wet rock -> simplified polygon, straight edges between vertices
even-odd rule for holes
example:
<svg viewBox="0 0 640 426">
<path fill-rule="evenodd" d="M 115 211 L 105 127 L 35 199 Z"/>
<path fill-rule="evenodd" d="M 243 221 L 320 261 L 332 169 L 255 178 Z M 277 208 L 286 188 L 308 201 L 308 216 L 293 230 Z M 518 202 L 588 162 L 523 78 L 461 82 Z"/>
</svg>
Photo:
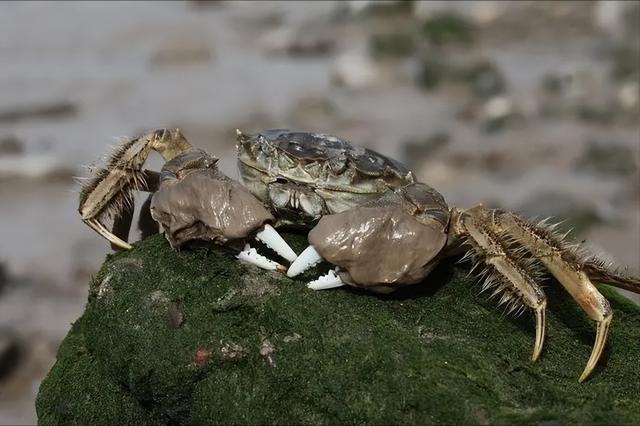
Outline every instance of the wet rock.
<svg viewBox="0 0 640 426">
<path fill-rule="evenodd" d="M 633 81 L 637 82 L 640 78 L 640 44 L 636 38 L 635 40 L 628 42 L 622 42 L 612 48 L 610 52 L 611 62 L 611 77 L 617 81 Z"/>
<path fill-rule="evenodd" d="M 347 15 L 382 16 L 387 16 L 401 14 L 408 14 L 412 12 L 414 2 L 406 0 L 351 0 L 344 2 L 339 2 L 339 6 Z"/>
<path fill-rule="evenodd" d="M 19 362 L 20 354 L 20 347 L 18 338 L 11 332 L 0 330 L 0 380 L 12 372 Z"/>
<path fill-rule="evenodd" d="M 0 139 L 0 156 L 9 155 L 18 155 L 24 153 L 24 145 L 21 140 L 14 136 L 6 136 L 1 138 Z"/>
<path fill-rule="evenodd" d="M 494 62 L 487 60 L 480 60 L 465 67 L 459 68 L 457 79 L 470 85 L 475 96 L 482 98 L 489 98 L 504 94 L 507 90 L 507 80 Z"/>
<path fill-rule="evenodd" d="M 627 175 L 636 170 L 638 166 L 632 149 L 626 146 L 612 143 L 596 143 L 592 141 L 588 143 L 585 147 L 583 155 L 576 161 L 575 167 L 576 171 L 583 172 L 593 172 L 611 175 Z"/>
<path fill-rule="evenodd" d="M 636 81 L 637 82 L 628 82 L 620 85 L 617 91 L 617 100 L 619 105 L 622 110 L 631 111 L 637 110 L 640 103 L 640 83 Z"/>
<path fill-rule="evenodd" d="M 14 123 L 27 120 L 36 119 L 62 119 L 74 116 L 78 111 L 77 105 L 68 101 L 57 101 L 55 102 L 47 103 L 36 105 L 19 106 L 3 110 L 0 110 L 0 123 Z"/>
<path fill-rule="evenodd" d="M 413 34 L 409 32 L 391 32 L 387 33 L 373 34 L 369 41 L 369 51 L 374 58 L 400 58 L 412 56 L 417 48 Z"/>
<path fill-rule="evenodd" d="M 9 276 L 6 264 L 4 262 L 0 261 L 0 294 L 7 284 L 8 284 L 9 280 Z"/>
<path fill-rule="evenodd" d="M 310 95 L 301 97 L 295 100 L 289 111 L 289 116 L 291 121 L 297 128 L 312 129 L 319 129 L 330 128 L 334 126 L 335 121 L 339 116 L 338 106 L 330 99 L 324 96 L 316 96 Z"/>
<path fill-rule="evenodd" d="M 63 160 L 55 156 L 43 154 L 39 155 L 34 154 L 25 156 L 10 156 L 0 157 L 0 181 L 12 179 L 44 179 L 71 180 L 74 174 L 74 170 L 65 164 Z"/>
<path fill-rule="evenodd" d="M 191 36 L 187 35 L 181 35 L 181 36 L 168 39 L 159 49 L 152 54 L 149 60 L 151 65 L 157 67 L 176 65 L 185 65 L 200 64 L 210 62 L 213 57 L 213 51 L 204 35 L 200 36 L 196 35 Z"/>
<path fill-rule="evenodd" d="M 533 195 L 515 210 L 526 217 L 541 219 L 551 218 L 551 222 L 562 222 L 559 226 L 559 230 L 565 232 L 572 231 L 573 236 L 578 236 L 583 234 L 591 228 L 596 225 L 604 223 L 611 219 L 604 209 L 594 205 L 592 202 L 576 197 L 569 193 L 565 193 L 549 191 L 546 191 Z"/>
<path fill-rule="evenodd" d="M 434 89 L 443 83 L 456 84 L 461 85 L 469 90 L 472 96 L 481 99 L 491 98 L 506 93 L 508 87 L 506 78 L 494 62 L 485 58 L 473 59 L 465 61 L 459 61 L 444 58 L 436 52 L 432 52 L 420 62 L 417 78 L 417 82 L 420 87 L 429 90 Z"/>
<path fill-rule="evenodd" d="M 606 288 L 601 289 L 611 301 L 617 320 L 610 332 L 606 358 L 586 385 L 576 380 L 591 351 L 594 330 L 573 300 L 554 285 L 545 289 L 551 301 L 546 324 L 553 336 L 539 363 L 529 361 L 535 325 L 527 315 L 518 320 L 501 314 L 501 310 L 478 295 L 465 269 L 443 264 L 425 282 L 385 297 L 344 289 L 321 292 L 308 291 L 303 280 L 293 280 L 244 266 L 223 250 L 202 248 L 175 253 L 160 234 L 134 244 L 133 250 L 112 255 L 91 283 L 92 295 L 107 275 L 112 275 L 113 303 L 101 304 L 91 295 L 82 317 L 74 325 L 59 350 L 56 364 L 41 385 L 36 404 L 40 425 L 95 422 L 110 424 L 334 424 L 357 423 L 412 424 L 429 419 L 432 423 L 467 424 L 479 422 L 533 424 L 552 418 L 563 424 L 601 423 L 634 424 L 640 422 L 640 400 L 619 395 L 637 395 L 639 389 L 640 310 Z M 279 292 L 253 292 L 225 311 L 211 309 L 214 302 L 248 280 L 278 288 Z M 177 330 L 166 327 L 161 310 L 148 308 L 152 293 L 156 301 L 178 301 L 188 320 Z M 111 265 L 129 258 L 144 260 L 144 268 L 122 269 Z M 306 245 L 306 237 L 285 233 L 285 238 L 295 247 Z"/>
<path fill-rule="evenodd" d="M 274 54 L 287 55 L 293 57 L 320 57 L 328 55 L 332 53 L 335 47 L 336 42 L 332 32 L 323 27 L 318 27 L 308 26 L 300 30 L 287 27 L 278 28 L 265 34 L 259 42 L 267 53 Z"/>
<path fill-rule="evenodd" d="M 440 11 L 426 18 L 422 25 L 422 33 L 431 44 L 438 46 L 454 43 L 455 44 L 469 45 L 473 42 L 474 36 L 474 25 L 462 15 L 454 11 Z"/>
<path fill-rule="evenodd" d="M 262 343 L 259 351 L 260 355 L 264 360 L 267 365 L 272 368 L 276 368 L 275 356 L 274 354 L 276 350 L 273 344 L 269 340 L 265 339 Z"/>
<path fill-rule="evenodd" d="M 370 88 L 376 85 L 380 82 L 381 78 L 380 72 L 373 61 L 366 54 L 357 52 L 348 52 L 339 56 L 335 61 L 332 68 L 332 80 L 336 85 L 357 90 Z"/>
<path fill-rule="evenodd" d="M 448 78 L 448 75 L 450 71 L 450 66 L 439 57 L 439 55 L 433 54 L 434 55 L 429 55 L 421 60 L 418 66 L 418 70 L 416 76 L 416 84 L 421 88 L 425 90 L 430 91 L 435 89 Z"/>
<path fill-rule="evenodd" d="M 509 98 L 502 96 L 496 96 L 487 100 L 483 105 L 481 117 L 483 129 L 488 132 L 493 132 L 501 130 L 522 118 L 521 114 L 517 112 L 515 107 Z"/>
<path fill-rule="evenodd" d="M 404 157 L 407 164 L 412 167 L 421 163 L 449 145 L 451 141 L 450 135 L 445 132 L 437 132 L 422 138 L 413 138 L 408 140 L 403 143 L 404 151 Z"/>
<path fill-rule="evenodd" d="M 200 367 L 210 358 L 211 354 L 209 350 L 205 348 L 198 348 L 195 352 L 193 358 L 193 362 L 195 366 Z"/>
</svg>

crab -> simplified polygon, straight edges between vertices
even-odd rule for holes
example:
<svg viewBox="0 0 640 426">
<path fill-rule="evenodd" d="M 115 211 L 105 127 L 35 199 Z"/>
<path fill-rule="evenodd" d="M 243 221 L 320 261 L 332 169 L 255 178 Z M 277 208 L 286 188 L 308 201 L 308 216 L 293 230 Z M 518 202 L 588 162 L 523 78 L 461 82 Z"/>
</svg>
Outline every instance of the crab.
<svg viewBox="0 0 640 426">
<path fill-rule="evenodd" d="M 285 271 L 291 279 L 324 260 L 335 268 L 307 285 L 310 289 L 323 290 L 345 285 L 386 293 L 408 285 L 425 283 L 425 278 L 442 259 L 454 256 L 474 261 L 473 271 L 479 270 L 483 290 L 490 290 L 509 311 L 519 313 L 530 310 L 534 313 L 536 329 L 532 360 L 536 362 L 542 351 L 545 333 L 546 296 L 540 284 L 543 275 L 550 273 L 597 325 L 595 343 L 579 382 L 584 381 L 594 369 L 604 349 L 613 314 L 609 303 L 593 284 L 592 279 L 640 294 L 640 279 L 616 270 L 608 263 L 586 253 L 581 246 L 569 243 L 553 224 L 529 221 L 513 213 L 480 205 L 467 209 L 448 206 L 441 194 L 426 184 L 419 182 L 406 166 L 379 153 L 326 134 L 272 130 L 254 134 L 237 133 L 238 166 L 242 183 L 235 182 L 217 169 L 216 158 L 190 145 L 179 130 L 159 129 L 129 140 L 116 151 L 106 165 L 82 188 L 79 209 L 83 221 L 118 248 L 129 249 L 127 239 L 133 215 L 133 190 L 152 192 L 141 212 L 142 219 L 148 213 L 159 224 L 172 247 L 177 248 L 193 240 L 210 240 L 236 251 L 245 244 L 237 257 L 267 269 Z M 309 229 L 309 246 L 297 256 L 273 227 L 284 226 Z M 287 268 L 260 255 L 246 243 L 253 238 L 262 241 L 291 264 Z M 167 161 L 159 173 L 143 169 L 144 161 L 153 149 Z M 102 222 L 108 218 L 113 218 L 112 232 Z M 144 236 L 157 228 L 142 225 Z"/>
</svg>

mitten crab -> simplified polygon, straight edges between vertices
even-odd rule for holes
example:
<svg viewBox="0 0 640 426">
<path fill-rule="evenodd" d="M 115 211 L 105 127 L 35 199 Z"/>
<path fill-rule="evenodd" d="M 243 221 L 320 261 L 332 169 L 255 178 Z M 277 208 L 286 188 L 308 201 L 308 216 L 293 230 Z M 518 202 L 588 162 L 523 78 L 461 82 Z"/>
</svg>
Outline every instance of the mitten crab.
<svg viewBox="0 0 640 426">
<path fill-rule="evenodd" d="M 375 152 L 325 134 L 272 130 L 250 135 L 237 131 L 238 165 L 243 185 L 218 172 L 215 157 L 192 147 L 178 130 L 160 129 L 127 141 L 82 189 L 79 209 L 82 220 L 117 247 L 130 248 L 127 239 L 133 215 L 132 190 L 153 192 L 141 212 L 143 218 L 149 208 L 152 218 L 160 225 L 171 245 L 176 248 L 192 240 L 210 240 L 236 250 L 252 237 L 262 241 L 291 263 L 287 271 L 288 277 L 294 277 L 323 260 L 335 266 L 328 274 L 307 284 L 312 289 L 324 289 L 347 285 L 387 293 L 403 286 L 421 283 L 441 259 L 451 256 L 474 259 L 473 271 L 480 267 L 484 290 L 490 289 L 511 312 L 532 309 L 536 320 L 536 335 L 532 359 L 537 360 L 541 353 L 545 334 L 546 295 L 540 285 L 541 277 L 548 271 L 597 325 L 595 345 L 579 381 L 584 381 L 595 367 L 604 348 L 613 313 L 609 304 L 591 281 L 599 281 L 640 293 L 640 279 L 613 270 L 610 265 L 566 242 L 552 225 L 527 221 L 514 213 L 477 206 L 469 209 L 450 207 L 436 190 L 416 180 L 413 173 L 401 163 Z M 271 226 L 311 227 L 309 235 L 310 246 L 297 256 Z M 268 269 L 285 269 L 246 246 L 238 257 Z M 144 170 L 143 165 L 151 149 L 157 151 L 167 162 L 160 173 Z M 106 218 L 113 218 L 112 232 L 102 223 Z M 154 231 L 154 227 L 145 227 L 144 235 Z"/>
</svg>

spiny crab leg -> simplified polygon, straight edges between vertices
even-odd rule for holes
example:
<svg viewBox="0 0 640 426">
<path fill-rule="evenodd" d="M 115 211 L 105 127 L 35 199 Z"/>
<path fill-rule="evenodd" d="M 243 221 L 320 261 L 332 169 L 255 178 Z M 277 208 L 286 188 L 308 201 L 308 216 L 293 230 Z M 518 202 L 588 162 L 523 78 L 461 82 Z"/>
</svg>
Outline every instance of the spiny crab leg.
<svg viewBox="0 0 640 426">
<path fill-rule="evenodd" d="M 601 355 L 606 342 L 609 326 L 613 316 L 613 312 L 608 301 L 597 289 L 584 271 L 584 267 L 580 261 L 572 257 L 564 245 L 562 239 L 546 231 L 542 228 L 528 223 L 513 214 L 501 214 L 494 219 L 500 227 L 508 231 L 514 238 L 531 252 L 545 266 L 581 307 L 589 317 L 597 323 L 596 338 L 590 357 L 584 370 L 578 381 L 583 382 L 591 373 L 595 367 Z"/>
<path fill-rule="evenodd" d="M 287 272 L 288 277 L 292 278 L 300 274 L 319 263 L 323 260 L 319 253 L 315 249 L 314 247 L 310 245 L 302 252 L 300 254 L 290 266 Z"/>
<path fill-rule="evenodd" d="M 290 262 L 294 262 L 298 256 L 277 231 L 269 224 L 265 224 L 260 232 L 258 232 L 255 237 L 257 240 L 262 242 L 279 255 Z"/>
<path fill-rule="evenodd" d="M 244 248 L 236 257 L 241 261 L 252 264 L 260 268 L 267 270 L 284 272 L 287 268 L 261 255 L 257 252 L 255 248 L 250 247 L 247 243 Z"/>
</svg>

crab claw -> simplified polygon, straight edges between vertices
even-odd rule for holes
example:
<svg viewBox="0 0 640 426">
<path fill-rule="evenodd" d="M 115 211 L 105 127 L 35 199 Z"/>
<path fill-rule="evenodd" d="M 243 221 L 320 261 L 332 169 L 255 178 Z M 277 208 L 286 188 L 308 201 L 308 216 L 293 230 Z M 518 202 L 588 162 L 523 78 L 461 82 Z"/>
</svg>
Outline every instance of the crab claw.
<svg viewBox="0 0 640 426">
<path fill-rule="evenodd" d="M 312 246 L 308 246 L 295 260 L 290 266 L 287 272 L 288 277 L 292 278 L 300 274 L 319 263 L 323 260 L 319 253 Z"/>
<path fill-rule="evenodd" d="M 276 230 L 270 224 L 265 224 L 260 232 L 258 232 L 255 237 L 257 240 L 262 242 L 277 253 L 279 255 L 290 262 L 294 262 L 298 256 L 293 250 Z"/>
<path fill-rule="evenodd" d="M 243 250 L 236 257 L 241 261 L 252 264 L 266 270 L 285 272 L 287 268 L 263 256 L 258 253 L 255 248 L 251 248 L 249 244 L 246 244 Z"/>
<path fill-rule="evenodd" d="M 326 274 L 313 281 L 309 282 L 307 285 L 308 288 L 315 290 L 322 290 L 334 288 L 339 287 L 345 285 L 345 284 L 337 274 L 338 268 L 334 269 L 336 270 L 331 270 Z"/>
</svg>

